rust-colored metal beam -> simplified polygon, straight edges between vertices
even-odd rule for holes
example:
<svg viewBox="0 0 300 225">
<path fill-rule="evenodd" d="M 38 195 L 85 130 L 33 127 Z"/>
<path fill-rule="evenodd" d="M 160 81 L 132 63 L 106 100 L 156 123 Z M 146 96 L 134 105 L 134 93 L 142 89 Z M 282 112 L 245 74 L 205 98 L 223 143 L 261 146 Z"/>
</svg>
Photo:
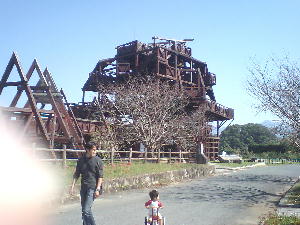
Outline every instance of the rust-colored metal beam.
<svg viewBox="0 0 300 225">
<path fill-rule="evenodd" d="M 14 66 L 15 66 L 18 72 L 20 79 L 25 91 L 30 105 L 36 121 L 39 128 L 45 140 L 49 141 L 49 137 L 47 133 L 47 131 L 39 114 L 36 105 L 36 103 L 31 90 L 29 86 L 28 85 L 28 80 L 26 76 L 24 74 L 17 56 L 14 52 L 7 66 L 4 74 L 1 81 L 0 88 L 0 94 L 1 94 L 7 82 L 7 80 Z"/>
</svg>

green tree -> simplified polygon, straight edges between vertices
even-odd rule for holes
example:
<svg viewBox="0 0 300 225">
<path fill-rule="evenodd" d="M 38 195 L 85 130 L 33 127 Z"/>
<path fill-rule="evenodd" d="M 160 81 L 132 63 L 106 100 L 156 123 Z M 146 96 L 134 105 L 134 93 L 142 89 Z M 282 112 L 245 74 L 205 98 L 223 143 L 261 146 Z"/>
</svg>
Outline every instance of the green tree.
<svg viewBox="0 0 300 225">
<path fill-rule="evenodd" d="M 273 132 L 265 126 L 258 124 L 249 123 L 244 125 L 233 125 L 228 127 L 221 133 L 220 150 L 230 152 L 242 154 L 247 154 L 249 145 L 268 144 L 275 144 L 279 142 L 279 140 Z"/>
</svg>

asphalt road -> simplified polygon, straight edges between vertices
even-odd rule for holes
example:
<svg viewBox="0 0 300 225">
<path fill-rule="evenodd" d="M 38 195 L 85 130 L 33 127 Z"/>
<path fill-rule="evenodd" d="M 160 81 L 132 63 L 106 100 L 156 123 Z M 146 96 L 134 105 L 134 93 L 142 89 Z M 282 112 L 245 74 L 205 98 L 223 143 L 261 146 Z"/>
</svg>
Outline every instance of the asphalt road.
<svg viewBox="0 0 300 225">
<path fill-rule="evenodd" d="M 166 205 L 162 212 L 166 219 L 166 225 L 247 225 L 258 224 L 259 218 L 274 208 L 281 195 L 296 181 L 300 174 L 300 165 L 287 165 L 283 166 L 258 167 L 191 181 L 158 189 L 160 193 L 160 199 Z M 95 201 L 93 209 L 95 219 L 98 225 L 142 225 L 147 212 L 143 205 L 148 199 L 148 194 L 149 190 L 135 190 L 111 195 L 105 195 Z M 75 204 L 68 205 L 56 210 L 50 217 L 49 225 L 81 225 L 81 220 L 80 203 Z"/>
</svg>

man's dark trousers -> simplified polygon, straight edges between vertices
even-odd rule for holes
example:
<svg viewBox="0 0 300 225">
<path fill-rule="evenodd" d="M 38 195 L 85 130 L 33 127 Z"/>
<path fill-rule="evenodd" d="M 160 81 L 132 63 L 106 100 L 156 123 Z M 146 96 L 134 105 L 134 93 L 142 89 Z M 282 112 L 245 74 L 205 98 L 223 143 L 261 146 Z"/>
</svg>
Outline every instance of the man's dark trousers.
<svg viewBox="0 0 300 225">
<path fill-rule="evenodd" d="M 94 192 L 95 190 L 90 188 L 86 188 L 82 186 L 81 187 L 81 192 L 80 190 L 81 199 L 82 215 L 83 225 L 96 225 L 92 213 L 91 209 L 94 199 Z"/>
</svg>

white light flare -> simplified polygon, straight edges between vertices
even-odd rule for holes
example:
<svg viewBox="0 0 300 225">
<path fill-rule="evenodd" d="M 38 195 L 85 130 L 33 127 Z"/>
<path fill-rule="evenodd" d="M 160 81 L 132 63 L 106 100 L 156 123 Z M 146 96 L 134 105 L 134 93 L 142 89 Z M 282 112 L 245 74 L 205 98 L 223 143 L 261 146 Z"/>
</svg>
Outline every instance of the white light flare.
<svg viewBox="0 0 300 225">
<path fill-rule="evenodd" d="M 18 137 L 17 134 L 9 130 L 7 124 L 1 120 L 1 113 L 0 115 L 0 155 L 1 159 L 0 166 L 0 178 L 1 182 L 0 187 L 0 224 L 7 225 L 39 225 L 46 224 L 43 216 L 47 213 L 44 209 L 47 209 L 46 205 L 48 197 L 54 194 L 56 183 L 54 177 L 33 158 L 31 153 L 25 145 L 17 141 Z"/>
</svg>

